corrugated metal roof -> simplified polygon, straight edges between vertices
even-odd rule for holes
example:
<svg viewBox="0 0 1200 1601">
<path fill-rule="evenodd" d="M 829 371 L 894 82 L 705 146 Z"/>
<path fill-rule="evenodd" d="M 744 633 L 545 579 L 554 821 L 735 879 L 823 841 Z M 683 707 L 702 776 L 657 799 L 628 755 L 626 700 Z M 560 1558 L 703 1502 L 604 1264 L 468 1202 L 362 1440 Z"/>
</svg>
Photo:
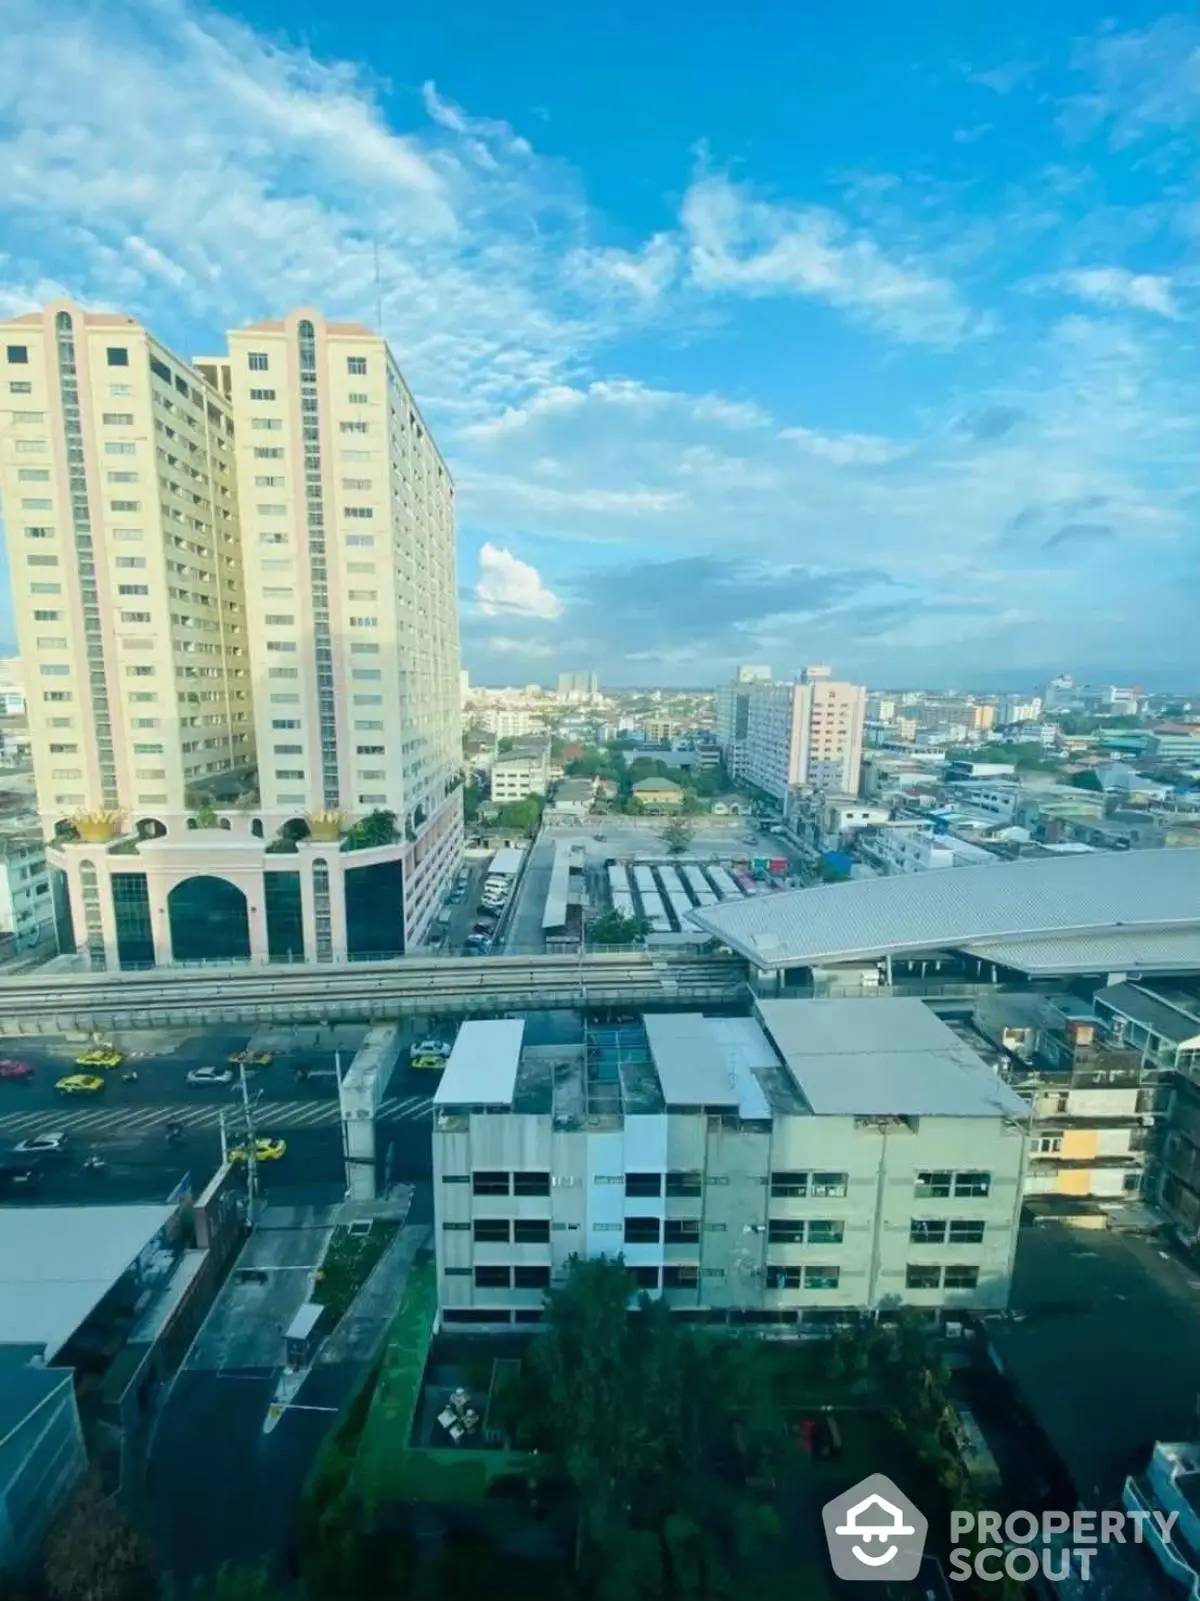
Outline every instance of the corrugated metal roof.
<svg viewBox="0 0 1200 1601">
<path fill-rule="evenodd" d="M 1030 1108 L 944 1023 L 919 1000 L 897 998 L 868 1001 L 863 999 L 761 1000 L 757 1008 L 765 1026 L 806 1100 L 817 1115 L 991 1117 L 1027 1118 Z"/>
<path fill-rule="evenodd" d="M 511 846 L 497 851 L 490 864 L 488 870 L 488 875 L 495 874 L 513 876 L 519 871 L 525 852 L 523 847 Z"/>
<path fill-rule="evenodd" d="M 982 867 L 959 867 L 817 887 L 696 910 L 693 918 L 706 930 L 762 967 L 798 966 L 879 957 L 885 954 L 1008 942 L 1135 929 L 1174 929 L 1200 932 L 1200 849 L 1163 849 L 1029 860 Z"/>
<path fill-rule="evenodd" d="M 433 1097 L 435 1106 L 511 1106 L 515 1089 L 525 1024 L 523 1019 L 489 1019 L 464 1022 L 460 1028 L 440 1083 Z"/>
<path fill-rule="evenodd" d="M 1058 938 L 991 943 L 973 943 L 963 948 L 969 953 L 1031 975 L 1058 975 L 1104 973 L 1174 972 L 1179 973 L 1200 971 L 1200 926 L 1195 931 L 1183 930 L 1130 931 L 1124 928 L 1101 934 L 1071 935 Z"/>
<path fill-rule="evenodd" d="M 112 1205 L 75 1207 L 25 1207 L 0 1209 L 0 1345 L 42 1346 L 48 1361 L 53 1357 L 176 1212 L 172 1205 Z"/>
<path fill-rule="evenodd" d="M 1127 983 L 1120 983 L 1097 991 L 1093 1001 L 1105 1003 L 1121 1015 L 1144 1025 L 1176 1046 L 1188 1044 L 1200 1036 L 1200 1004 L 1194 1001 L 1175 1004 L 1147 989 Z"/>
<path fill-rule="evenodd" d="M 733 1080 L 737 1095 L 739 1116 L 746 1121 L 772 1121 L 772 1112 L 768 1098 L 753 1069 L 778 1067 L 778 1058 L 759 1022 L 755 1018 L 737 1017 L 707 1019 L 709 1031 L 717 1042 Z"/>
<path fill-rule="evenodd" d="M 667 1107 L 703 1105 L 736 1108 L 739 1098 L 731 1070 L 706 1018 L 698 1013 L 672 1013 L 668 1014 L 645 1014 L 643 1023 L 653 1063 Z"/>
<path fill-rule="evenodd" d="M 542 921 L 543 932 L 559 929 L 566 925 L 572 858 L 572 847 L 566 839 L 560 839 L 555 842 L 555 852 L 545 902 Z"/>
</svg>

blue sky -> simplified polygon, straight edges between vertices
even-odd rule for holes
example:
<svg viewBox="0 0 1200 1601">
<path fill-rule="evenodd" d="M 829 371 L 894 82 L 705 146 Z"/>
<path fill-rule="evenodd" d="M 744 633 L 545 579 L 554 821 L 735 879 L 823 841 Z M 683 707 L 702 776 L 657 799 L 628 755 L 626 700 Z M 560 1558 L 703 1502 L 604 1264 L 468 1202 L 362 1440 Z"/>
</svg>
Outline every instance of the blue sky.
<svg viewBox="0 0 1200 1601">
<path fill-rule="evenodd" d="M 609 683 L 713 684 L 737 661 L 770 661 L 780 673 L 816 658 L 872 683 L 1024 686 L 1054 671 L 1200 689 L 1200 440 L 1198 428 L 1200 21 L 1131 2 L 1100 13 L 1080 0 L 813 7 L 756 0 L 736 8 L 676 1 L 339 6 L 292 0 L 207 10 L 168 0 L 112 0 L 103 7 L 39 0 L 0 0 L 6 47 L 0 54 L 0 315 L 58 293 L 135 313 L 182 354 L 219 349 L 226 328 L 303 303 L 374 322 L 380 259 L 384 327 L 459 483 L 464 661 L 479 682 L 522 682 L 591 666 Z"/>
</svg>

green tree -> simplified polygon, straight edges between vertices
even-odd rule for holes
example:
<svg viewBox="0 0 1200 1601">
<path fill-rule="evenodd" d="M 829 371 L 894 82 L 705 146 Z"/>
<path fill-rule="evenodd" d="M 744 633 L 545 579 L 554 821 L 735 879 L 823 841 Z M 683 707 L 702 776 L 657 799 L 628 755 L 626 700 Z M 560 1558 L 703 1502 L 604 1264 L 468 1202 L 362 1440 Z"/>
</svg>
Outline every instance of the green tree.
<svg viewBox="0 0 1200 1601">
<path fill-rule="evenodd" d="M 498 820 L 501 829 L 510 832 L 521 832 L 531 836 L 536 832 L 540 822 L 543 804 L 542 797 L 530 795 L 519 801 L 506 804 L 500 808 Z"/>
<path fill-rule="evenodd" d="M 396 812 L 379 809 L 368 813 L 351 827 L 342 838 L 341 849 L 348 851 L 376 847 L 393 843 L 398 838 Z"/>
<path fill-rule="evenodd" d="M 664 825 L 658 836 L 670 855 L 682 855 L 689 849 L 694 831 L 693 827 L 682 817 L 672 817 Z"/>
<path fill-rule="evenodd" d="M 630 1312 L 634 1281 L 620 1259 L 572 1259 L 566 1283 L 547 1297 L 543 1335 L 528 1349 L 510 1402 L 521 1444 L 547 1454 L 553 1470 L 570 1481 L 577 1494 L 577 1567 L 581 1573 L 599 1572 L 598 1596 L 672 1594 L 713 1597 L 727 1593 L 725 1566 L 732 1553 L 745 1562 L 756 1542 L 770 1538 L 775 1525 L 756 1505 L 748 1483 L 782 1444 L 761 1346 L 707 1338 L 646 1297 Z"/>
<path fill-rule="evenodd" d="M 651 927 L 645 918 L 625 915 L 614 909 L 595 918 L 588 924 L 587 933 L 589 942 L 595 945 L 629 945 L 645 937 Z"/>
</svg>

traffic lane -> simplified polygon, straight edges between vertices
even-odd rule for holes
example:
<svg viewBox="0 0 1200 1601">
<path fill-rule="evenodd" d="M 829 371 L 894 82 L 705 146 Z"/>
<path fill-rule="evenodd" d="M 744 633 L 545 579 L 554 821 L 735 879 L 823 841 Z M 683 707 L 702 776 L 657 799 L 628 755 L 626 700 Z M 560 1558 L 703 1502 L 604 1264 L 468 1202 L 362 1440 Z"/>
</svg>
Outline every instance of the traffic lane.
<svg viewBox="0 0 1200 1601">
<path fill-rule="evenodd" d="M 261 1428 L 277 1379 L 277 1369 L 229 1370 L 220 1374 L 185 1371 L 177 1379 L 158 1424 L 152 1448 L 146 1485 L 152 1531 L 168 1567 L 185 1580 L 216 1570 L 222 1562 L 251 1563 L 264 1559 L 293 1561 L 302 1488 L 315 1457 L 360 1374 L 357 1364 L 321 1367 L 305 1383 L 299 1407 L 290 1408 L 270 1435 Z"/>
<path fill-rule="evenodd" d="M 163 1200 L 189 1175 L 194 1193 L 198 1193 L 221 1165 L 221 1149 L 219 1131 L 189 1131 L 181 1141 L 171 1143 L 162 1132 L 133 1141 L 116 1131 L 99 1130 L 70 1138 L 63 1156 L 18 1156 L 10 1146 L 1 1160 L 34 1168 L 39 1176 L 35 1190 L 0 1195 L 0 1204 L 98 1204 L 107 1201 Z M 344 1162 L 340 1126 L 285 1132 L 286 1152 L 282 1159 L 258 1164 L 259 1193 L 269 1197 L 276 1189 L 335 1184 L 344 1189 Z M 104 1165 L 100 1170 L 89 1170 L 83 1165 L 92 1154 L 102 1157 Z M 260 1138 L 273 1135 L 268 1119 L 258 1129 Z M 410 1138 L 400 1144 L 404 1153 L 413 1142 Z"/>
<path fill-rule="evenodd" d="M 98 1095 L 134 1105 L 154 1105 L 164 1101 L 208 1097 L 218 1104 L 221 1097 L 241 1094 L 237 1078 L 229 1086 L 188 1084 L 187 1074 L 201 1066 L 228 1067 L 229 1050 L 219 1049 L 209 1048 L 185 1057 L 127 1058 L 120 1067 L 88 1069 L 75 1062 L 82 1049 L 73 1047 L 71 1056 L 34 1055 L 32 1051 L 11 1053 L 15 1059 L 28 1061 L 35 1069 L 32 1081 L 0 1080 L 0 1114 L 57 1105 L 64 1096 L 54 1087 L 60 1078 L 91 1071 L 105 1083 Z M 272 1090 L 276 1099 L 336 1098 L 337 1069 L 334 1051 L 316 1050 L 292 1057 L 279 1057 L 269 1067 L 247 1070 L 247 1082 L 253 1092 Z M 303 1064 L 307 1071 L 303 1077 L 297 1073 L 297 1064 Z M 138 1075 L 131 1083 L 126 1075 L 131 1073 Z M 349 1065 L 343 1055 L 343 1070 Z"/>
</svg>

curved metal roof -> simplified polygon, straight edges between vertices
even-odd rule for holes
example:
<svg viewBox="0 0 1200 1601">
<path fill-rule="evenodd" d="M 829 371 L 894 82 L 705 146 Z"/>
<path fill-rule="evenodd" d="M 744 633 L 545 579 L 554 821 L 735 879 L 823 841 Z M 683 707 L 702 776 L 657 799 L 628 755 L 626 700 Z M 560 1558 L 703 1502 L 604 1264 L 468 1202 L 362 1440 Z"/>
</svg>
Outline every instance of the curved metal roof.
<svg viewBox="0 0 1200 1601">
<path fill-rule="evenodd" d="M 1081 936 L 1122 935 L 1113 944 L 1125 949 L 1136 932 L 1200 933 L 1200 849 L 1161 849 L 1025 860 L 981 867 L 958 867 L 824 886 L 693 910 L 694 922 L 762 968 L 820 965 L 926 951 L 987 946 L 990 960 L 1005 963 L 1004 947 L 1037 942 L 1044 963 L 1046 942 L 1068 942 Z"/>
</svg>

